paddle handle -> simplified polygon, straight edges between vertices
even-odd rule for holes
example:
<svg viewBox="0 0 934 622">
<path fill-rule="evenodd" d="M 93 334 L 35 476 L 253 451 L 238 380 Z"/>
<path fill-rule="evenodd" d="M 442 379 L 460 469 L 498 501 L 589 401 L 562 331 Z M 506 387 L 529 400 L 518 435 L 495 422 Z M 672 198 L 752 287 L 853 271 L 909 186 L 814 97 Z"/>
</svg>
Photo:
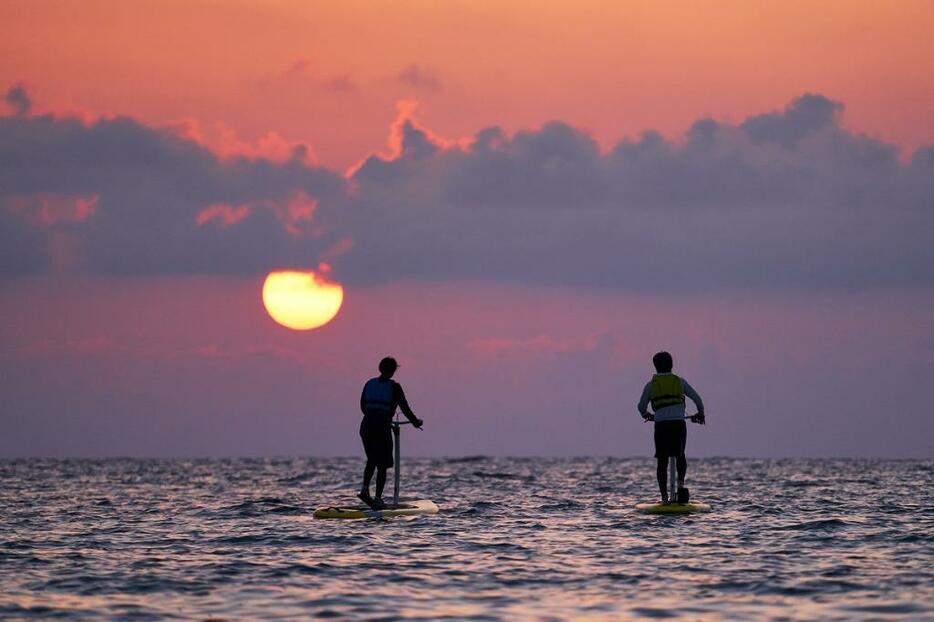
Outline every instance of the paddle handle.
<svg viewBox="0 0 934 622">
<path fill-rule="evenodd" d="M 394 426 L 394 431 L 398 434 L 399 430 L 398 426 L 403 425 L 413 425 L 411 421 L 405 420 L 407 421 L 397 421 L 393 420 L 390 425 Z M 422 428 L 416 427 L 417 430 L 422 431 Z"/>
<path fill-rule="evenodd" d="M 692 415 L 686 415 L 682 417 L 674 419 L 675 420 L 690 420 L 694 418 L 698 413 L 696 413 Z M 643 418 L 643 422 L 654 421 L 654 414 L 649 418 Z"/>
</svg>

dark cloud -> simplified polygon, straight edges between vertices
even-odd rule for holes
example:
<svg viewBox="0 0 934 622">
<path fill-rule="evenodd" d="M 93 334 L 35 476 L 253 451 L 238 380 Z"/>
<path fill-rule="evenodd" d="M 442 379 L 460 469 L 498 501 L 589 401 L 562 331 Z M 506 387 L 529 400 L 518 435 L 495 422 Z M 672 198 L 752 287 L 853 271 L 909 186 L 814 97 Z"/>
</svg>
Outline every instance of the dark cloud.
<svg viewBox="0 0 934 622">
<path fill-rule="evenodd" d="M 239 158 L 221 160 L 209 150 L 166 131 L 148 127 L 128 118 L 103 119 L 89 125 L 77 120 L 46 115 L 34 117 L 0 117 L 0 194 L 5 254 L 12 248 L 44 249 L 54 231 L 64 228 L 77 237 L 90 270 L 107 274 L 212 273 L 254 273 L 282 265 L 315 265 L 315 259 L 335 240 L 308 219 L 310 206 L 336 200 L 343 196 L 343 179 L 329 171 L 304 165 L 299 156 L 285 163 Z M 94 195 L 95 213 L 76 222 L 42 222 L 35 206 L 49 196 L 60 202 Z M 198 223 L 198 215 L 213 205 L 239 209 L 244 216 L 232 224 L 219 217 Z M 16 251 L 16 260 L 3 264 L 6 273 L 10 264 L 22 269 L 41 269 L 47 262 L 35 260 L 35 251 Z M 297 209 L 296 201 L 305 203 L 305 213 Z"/>
<path fill-rule="evenodd" d="M 509 140 L 497 127 L 478 133 L 475 142 L 476 146 L 445 182 L 445 194 L 447 199 L 458 203 L 515 206 L 554 207 L 564 209 L 579 209 L 603 204 L 612 197 L 609 179 L 596 142 L 588 135 L 563 123 L 551 122 L 536 131 L 520 131 Z"/>
<path fill-rule="evenodd" d="M 784 112 L 775 112 L 754 116 L 742 123 L 741 128 L 756 143 L 771 142 L 780 144 L 787 148 L 792 148 L 800 140 L 808 135 L 826 128 L 831 128 L 836 125 L 838 117 L 843 112 L 843 105 L 816 94 L 806 94 L 795 100 Z"/>
<path fill-rule="evenodd" d="M 346 257 L 338 266 L 340 275 L 351 280 L 382 280 L 400 276 L 427 278 L 472 278 L 661 290 L 720 287 L 737 288 L 852 287 L 930 284 L 934 277 L 934 255 L 930 243 L 934 203 L 930 150 L 920 150 L 906 167 L 893 146 L 844 130 L 838 123 L 843 105 L 818 95 L 804 95 L 781 112 L 757 116 L 737 126 L 700 119 L 680 141 L 671 141 L 654 132 L 620 143 L 604 154 L 587 133 L 558 122 L 510 136 L 497 127 L 479 131 L 470 147 L 439 149 L 427 156 L 424 150 L 405 148 L 393 159 L 371 158 L 353 179 L 362 187 L 347 215 L 357 248 L 369 249 Z M 426 142 L 425 132 L 410 124 L 404 146 Z"/>
<path fill-rule="evenodd" d="M 29 214 L 13 208 L 0 206 L 0 276 L 14 276 L 35 273 L 46 269 L 50 266 L 48 248 L 49 242 L 47 234 L 30 221 Z"/>
<path fill-rule="evenodd" d="M 5 95 L 5 100 L 9 106 L 13 109 L 15 115 L 20 116 L 28 116 L 31 111 L 32 106 L 32 102 L 24 85 L 19 84 L 9 88 Z"/>
<path fill-rule="evenodd" d="M 371 283 L 405 279 L 475 279 L 669 291 L 673 289 L 928 286 L 934 282 L 934 147 L 918 150 L 906 164 L 891 145 L 844 130 L 839 123 L 843 105 L 810 93 L 793 101 L 785 110 L 752 117 L 737 125 L 699 119 L 680 141 L 649 132 L 602 152 L 589 134 L 558 121 L 510 135 L 498 128 L 483 129 L 467 144 L 446 143 L 405 116 L 394 127 L 395 154 L 367 157 L 348 183 L 335 172 L 306 165 L 299 157 L 283 163 L 259 159 L 220 160 L 209 151 L 176 135 L 120 117 L 89 124 L 65 117 L 0 117 L 0 211 L 5 273 L 45 270 L 49 231 L 65 228 L 82 243 L 90 270 L 113 274 L 204 273 L 253 273 L 279 266 L 314 266 L 321 260 L 334 261 L 334 276 L 349 283 Z M 49 224 L 23 206 L 22 196 L 95 197 L 93 215 Z"/>
</svg>

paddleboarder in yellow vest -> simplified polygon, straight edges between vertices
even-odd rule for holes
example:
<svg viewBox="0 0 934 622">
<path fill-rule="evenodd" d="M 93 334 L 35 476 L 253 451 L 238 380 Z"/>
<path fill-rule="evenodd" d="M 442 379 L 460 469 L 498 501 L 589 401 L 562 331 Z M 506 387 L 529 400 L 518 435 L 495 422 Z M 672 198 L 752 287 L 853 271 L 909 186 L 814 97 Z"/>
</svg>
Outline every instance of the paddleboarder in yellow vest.
<svg viewBox="0 0 934 622">
<path fill-rule="evenodd" d="M 385 357 L 378 364 L 380 375 L 367 381 L 364 386 L 360 400 L 360 406 L 363 416 L 360 427 L 360 434 L 367 458 L 361 491 L 358 496 L 365 503 L 376 510 L 386 508 L 382 498 L 388 468 L 393 467 L 393 442 L 391 424 L 397 406 L 414 427 L 421 429 L 423 421 L 415 416 L 410 407 L 400 384 L 391 379 L 399 366 L 393 357 Z M 375 497 L 371 497 L 369 490 L 370 483 L 375 470 L 376 482 Z"/>
<path fill-rule="evenodd" d="M 652 360 L 657 373 L 652 378 L 645 386 L 638 404 L 638 410 L 644 420 L 654 420 L 654 432 L 655 454 L 657 461 L 657 477 L 663 505 L 676 501 L 668 498 L 667 467 L 670 456 L 676 457 L 679 497 L 683 489 L 687 467 L 685 452 L 687 432 L 685 418 L 685 397 L 690 398 L 697 408 L 697 414 L 690 418 L 696 423 L 705 424 L 704 406 L 701 398 L 686 380 L 672 373 L 673 359 L 670 353 L 662 351 L 655 354 Z M 647 409 L 650 403 L 652 408 L 652 413 Z"/>
</svg>

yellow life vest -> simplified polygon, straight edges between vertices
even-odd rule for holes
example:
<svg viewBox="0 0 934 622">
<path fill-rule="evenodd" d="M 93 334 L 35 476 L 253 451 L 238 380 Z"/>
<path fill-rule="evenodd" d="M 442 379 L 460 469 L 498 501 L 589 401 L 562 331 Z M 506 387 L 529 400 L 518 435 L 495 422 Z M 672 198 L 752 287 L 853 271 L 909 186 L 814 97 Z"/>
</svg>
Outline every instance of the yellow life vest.
<svg viewBox="0 0 934 622">
<path fill-rule="evenodd" d="M 650 401 L 654 412 L 656 412 L 662 408 L 685 403 L 685 399 L 682 381 L 679 377 L 673 374 L 657 374 L 652 377 L 650 388 Z"/>
</svg>

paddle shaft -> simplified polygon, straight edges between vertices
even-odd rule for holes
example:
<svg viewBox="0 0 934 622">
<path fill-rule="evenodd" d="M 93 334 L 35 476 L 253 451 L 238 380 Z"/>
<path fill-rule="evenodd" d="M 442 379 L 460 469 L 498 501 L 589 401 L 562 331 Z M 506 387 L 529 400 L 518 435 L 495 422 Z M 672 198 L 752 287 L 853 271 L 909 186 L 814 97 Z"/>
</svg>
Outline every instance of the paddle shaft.
<svg viewBox="0 0 934 622">
<path fill-rule="evenodd" d="M 401 460 L 400 425 L 411 424 L 411 421 L 392 421 L 391 425 L 394 436 L 394 483 L 393 506 L 398 508 L 399 504 L 399 500 L 401 473 Z"/>
<path fill-rule="evenodd" d="M 396 507 L 399 505 L 399 499 L 401 471 L 401 467 L 400 463 L 401 453 L 400 441 L 401 437 L 400 433 L 399 422 L 393 422 L 392 428 L 394 436 L 394 483 L 393 506 Z"/>
</svg>

